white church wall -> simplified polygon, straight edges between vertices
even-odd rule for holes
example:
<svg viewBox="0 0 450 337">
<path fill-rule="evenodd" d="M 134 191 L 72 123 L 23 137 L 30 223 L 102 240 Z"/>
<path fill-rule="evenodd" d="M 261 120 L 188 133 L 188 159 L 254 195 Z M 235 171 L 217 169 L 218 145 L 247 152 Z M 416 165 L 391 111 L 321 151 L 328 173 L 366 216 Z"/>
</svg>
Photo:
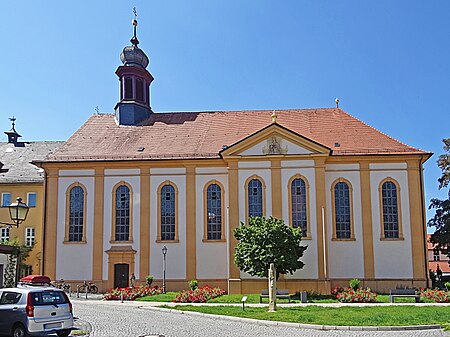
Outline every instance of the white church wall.
<svg viewBox="0 0 450 337">
<path fill-rule="evenodd" d="M 371 179 L 371 193 L 372 211 L 373 233 L 375 278 L 413 278 L 412 260 L 409 199 L 407 170 L 396 170 L 394 171 L 372 171 L 370 175 Z M 381 224 L 382 218 L 380 206 L 379 187 L 382 180 L 389 177 L 394 179 L 400 184 L 401 214 L 403 234 L 404 240 L 385 241 L 380 240 L 381 234 Z M 386 164 L 385 167 L 392 167 L 396 164 Z"/>
<path fill-rule="evenodd" d="M 104 175 L 107 176 L 116 176 L 120 177 L 136 175 L 140 175 L 140 169 L 105 169 L 104 171 Z"/>
<path fill-rule="evenodd" d="M 112 176 L 106 176 L 104 179 L 104 208 L 103 247 L 103 251 L 109 250 L 113 245 L 118 246 L 130 245 L 130 243 L 122 243 L 119 241 L 111 244 L 113 220 L 113 202 L 115 202 L 115 196 L 113 196 L 113 189 L 117 183 L 124 182 L 131 186 L 132 198 L 131 221 L 132 237 L 133 241 L 132 245 L 133 249 L 139 252 L 140 248 L 140 177 L 126 175 L 131 173 L 136 170 L 107 170 L 109 175 L 115 174 Z M 103 252 L 103 269 L 102 271 L 104 280 L 108 278 L 108 254 Z M 130 270 L 129 273 L 134 272 L 136 277 L 139 278 L 139 260 L 140 258 L 139 253 L 135 253 L 135 270 Z M 121 176 L 117 174 L 124 174 Z"/>
<path fill-rule="evenodd" d="M 360 178 L 359 170 L 354 172 L 355 165 L 342 165 L 327 165 L 325 177 L 327 210 L 326 215 L 327 236 L 328 248 L 328 259 L 329 277 L 334 278 L 364 278 L 364 256 L 362 230 L 361 195 Z M 345 179 L 351 184 L 353 205 L 352 203 L 354 234 L 355 241 L 339 240 L 332 240 L 333 230 L 333 214 L 332 209 L 334 202 L 331 191 L 332 185 L 339 178 Z M 359 168 L 357 163 L 355 167 Z"/>
<path fill-rule="evenodd" d="M 271 181 L 271 173 L 270 169 L 262 169 L 261 167 L 266 168 L 264 167 L 270 168 L 271 164 L 269 160 L 269 162 L 262 161 L 262 162 L 257 161 L 255 162 L 240 162 L 239 165 L 238 175 L 239 191 L 239 217 L 240 221 L 246 223 L 248 219 L 246 212 L 246 191 L 247 187 L 245 183 L 248 178 L 254 175 L 259 176 L 264 182 L 265 189 L 263 193 L 265 196 L 265 215 L 268 216 L 272 215 L 272 204 Z M 242 279 L 255 278 L 250 275 L 246 273 L 242 272 L 240 274 Z"/>
<path fill-rule="evenodd" d="M 58 175 L 61 177 L 73 177 L 75 178 L 85 176 L 92 176 L 95 174 L 95 170 L 89 169 L 87 170 L 59 170 Z"/>
<path fill-rule="evenodd" d="M 87 171 L 81 171 L 79 177 L 76 177 L 77 171 L 72 169 L 69 177 L 60 177 L 58 181 L 58 213 L 57 217 L 56 268 L 56 279 L 79 280 L 87 280 L 92 279 L 92 269 L 93 261 L 92 261 L 94 241 L 93 232 L 94 206 L 94 177 L 86 177 Z M 64 243 L 66 215 L 66 193 L 69 186 L 74 183 L 81 183 L 86 189 L 87 199 L 85 213 L 86 211 L 86 223 L 84 228 L 86 231 L 86 243 Z M 77 263 L 68 263 L 68 261 L 72 261 Z"/>
<path fill-rule="evenodd" d="M 169 175 L 175 172 L 178 173 L 185 169 L 157 169 L 151 169 L 151 172 L 158 172 L 159 175 L 155 176 L 151 175 L 150 180 L 150 274 L 157 278 L 162 278 L 163 271 L 162 260 L 162 254 L 161 250 L 165 245 L 168 249 L 166 260 L 166 279 L 185 279 L 186 275 L 186 183 L 186 177 L 183 175 Z M 168 180 L 177 186 L 178 194 L 178 208 L 177 212 L 178 220 L 178 232 L 179 242 L 175 243 L 171 242 L 157 242 L 158 210 L 157 192 L 160 185 Z"/>
<path fill-rule="evenodd" d="M 227 264 L 228 234 L 227 230 L 228 216 L 228 206 L 229 198 L 227 189 L 228 187 L 228 176 L 225 174 L 216 174 L 212 175 L 209 173 L 220 171 L 216 168 L 212 168 L 202 171 L 205 175 L 197 174 L 196 177 L 196 262 L 197 278 L 202 279 L 215 279 L 227 277 Z M 204 191 L 205 187 L 211 180 L 215 180 L 221 184 L 223 188 L 222 195 L 224 207 L 222 210 L 222 215 L 224 223 L 224 228 L 225 242 L 204 242 L 205 218 L 205 214 L 204 199 L 205 195 Z"/>
<path fill-rule="evenodd" d="M 318 275 L 317 235 L 316 199 L 315 178 L 315 172 L 313 167 L 307 167 L 314 164 L 314 162 L 309 160 L 303 161 L 295 161 L 294 165 L 300 168 L 283 168 L 281 174 L 282 180 L 281 184 L 282 190 L 282 214 L 286 224 L 289 224 L 289 202 L 289 180 L 294 176 L 299 174 L 305 177 L 309 186 L 309 223 L 311 234 L 311 240 L 302 240 L 302 245 L 307 246 L 307 247 L 301 260 L 305 263 L 304 268 L 293 273 L 293 275 L 285 275 L 285 279 L 316 279 Z M 284 167 L 289 167 L 293 163 L 290 161 L 282 161 L 281 166 Z"/>
</svg>

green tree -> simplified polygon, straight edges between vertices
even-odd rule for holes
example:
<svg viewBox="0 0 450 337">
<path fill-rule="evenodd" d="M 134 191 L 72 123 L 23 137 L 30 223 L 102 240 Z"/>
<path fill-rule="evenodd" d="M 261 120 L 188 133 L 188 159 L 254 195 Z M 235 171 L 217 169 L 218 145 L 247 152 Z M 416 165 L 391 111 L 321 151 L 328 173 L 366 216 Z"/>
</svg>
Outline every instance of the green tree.
<svg viewBox="0 0 450 337">
<path fill-rule="evenodd" d="M 432 199 L 429 208 L 431 209 L 435 209 L 435 214 L 433 218 L 428 221 L 428 226 L 436 228 L 435 233 L 431 235 L 431 242 L 436 245 L 435 249 L 450 257 L 450 189 L 448 192 L 448 198 L 444 200 L 436 199 Z M 450 138 L 443 140 L 445 153 L 440 155 L 437 161 L 437 163 L 442 172 L 442 176 L 438 179 L 439 185 L 439 189 L 446 188 L 450 185 Z"/>
<path fill-rule="evenodd" d="M 302 232 L 300 228 L 294 228 L 286 225 L 282 219 L 278 219 L 271 217 L 250 217 L 248 226 L 241 222 L 241 226 L 234 230 L 234 236 L 239 241 L 235 250 L 235 263 L 241 270 L 248 273 L 253 276 L 264 277 L 268 277 L 268 271 L 270 263 L 274 263 L 278 278 L 280 274 L 291 274 L 297 270 L 303 268 L 304 264 L 300 259 L 307 247 L 301 245 Z"/>
</svg>

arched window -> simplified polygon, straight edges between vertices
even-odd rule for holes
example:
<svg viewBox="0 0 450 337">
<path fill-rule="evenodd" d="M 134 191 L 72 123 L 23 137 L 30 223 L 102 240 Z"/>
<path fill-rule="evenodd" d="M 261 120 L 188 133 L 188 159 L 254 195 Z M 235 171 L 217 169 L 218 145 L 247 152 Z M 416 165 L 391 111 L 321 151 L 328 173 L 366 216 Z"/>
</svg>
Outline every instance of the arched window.
<svg viewBox="0 0 450 337">
<path fill-rule="evenodd" d="M 263 186 L 261 180 L 254 178 L 249 181 L 247 186 L 248 210 L 248 217 L 259 217 L 263 216 Z"/>
<path fill-rule="evenodd" d="M 79 242 L 84 241 L 84 233 L 85 211 L 85 191 L 81 186 L 77 185 L 70 189 L 69 194 L 68 230 L 68 234 L 65 241 L 74 242 Z"/>
<path fill-rule="evenodd" d="M 142 79 L 138 78 L 136 80 L 136 100 L 141 102 L 144 101 L 144 92 L 143 83 Z"/>
<path fill-rule="evenodd" d="M 352 234 L 351 228 L 352 228 L 351 206 L 351 202 L 350 189 L 348 184 L 343 181 L 338 181 L 334 186 L 334 197 L 335 237 L 338 239 L 350 239 Z"/>
<path fill-rule="evenodd" d="M 390 180 L 388 180 L 382 183 L 381 190 L 382 212 L 383 230 L 384 238 L 390 238 L 397 239 L 401 237 L 400 232 L 399 207 L 399 199 L 397 187 L 395 183 Z"/>
<path fill-rule="evenodd" d="M 133 99 L 133 81 L 131 77 L 126 77 L 125 80 L 125 99 Z"/>
<path fill-rule="evenodd" d="M 130 188 L 126 185 L 119 185 L 115 191 L 115 195 L 114 220 L 115 226 L 114 230 L 115 234 L 115 241 L 130 241 Z"/>
<path fill-rule="evenodd" d="M 222 188 L 216 183 L 212 183 L 207 186 L 206 193 L 206 222 L 207 240 L 221 240 L 222 238 L 223 223 L 222 204 Z"/>
<path fill-rule="evenodd" d="M 167 240 L 176 240 L 176 192 L 174 186 L 169 184 L 165 184 L 160 191 L 160 233 L 160 240 L 166 241 Z"/>
<path fill-rule="evenodd" d="M 301 178 L 296 178 L 292 180 L 290 185 L 291 191 L 291 224 L 293 228 L 301 227 L 303 237 L 308 236 L 308 232 L 307 203 L 307 198 L 306 185 L 305 181 Z"/>
</svg>

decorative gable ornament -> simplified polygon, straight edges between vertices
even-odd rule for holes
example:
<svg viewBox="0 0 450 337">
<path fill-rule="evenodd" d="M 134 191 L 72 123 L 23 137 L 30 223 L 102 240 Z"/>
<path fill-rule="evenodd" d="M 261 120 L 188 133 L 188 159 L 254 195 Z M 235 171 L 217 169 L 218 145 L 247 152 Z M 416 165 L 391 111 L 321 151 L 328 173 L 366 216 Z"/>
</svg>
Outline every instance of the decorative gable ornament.
<svg viewBox="0 0 450 337">
<path fill-rule="evenodd" d="M 267 140 L 267 145 L 264 146 L 262 150 L 263 154 L 267 155 L 278 154 L 286 154 L 288 151 L 287 145 L 283 147 L 283 139 L 280 137 L 274 136 L 268 139 Z"/>
</svg>

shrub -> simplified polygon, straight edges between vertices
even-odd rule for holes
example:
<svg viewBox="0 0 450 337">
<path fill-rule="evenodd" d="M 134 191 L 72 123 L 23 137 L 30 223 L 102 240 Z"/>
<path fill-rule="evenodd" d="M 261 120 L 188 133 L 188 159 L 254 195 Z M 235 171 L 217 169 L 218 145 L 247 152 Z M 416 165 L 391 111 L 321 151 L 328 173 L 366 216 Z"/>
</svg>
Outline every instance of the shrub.
<svg viewBox="0 0 450 337">
<path fill-rule="evenodd" d="M 450 282 L 445 282 L 444 285 L 446 287 L 447 291 L 450 291 Z"/>
<path fill-rule="evenodd" d="M 189 286 L 191 290 L 194 290 L 198 288 L 198 281 L 194 279 L 189 281 Z"/>
<path fill-rule="evenodd" d="M 344 292 L 346 290 L 342 287 L 336 287 L 331 291 L 331 295 L 336 299 L 337 299 L 337 295 L 340 293 Z"/>
<path fill-rule="evenodd" d="M 146 284 L 147 286 L 151 286 L 152 283 L 154 279 L 155 278 L 151 275 L 147 275 L 145 279 L 146 279 Z"/>
<path fill-rule="evenodd" d="M 450 303 L 450 291 L 445 291 L 437 289 L 422 289 L 420 292 L 420 297 L 422 301 L 429 300 L 427 301 L 432 301 L 438 303 Z"/>
<path fill-rule="evenodd" d="M 183 291 L 178 294 L 173 302 L 188 303 L 204 303 L 211 299 L 212 299 L 225 294 L 225 291 L 219 288 L 213 288 L 209 286 L 203 286 L 205 287 L 197 288 L 194 290 Z"/>
<path fill-rule="evenodd" d="M 123 294 L 123 300 L 131 301 L 141 297 L 157 295 L 162 293 L 161 289 L 157 287 L 141 286 L 136 287 L 122 288 L 117 288 L 111 289 L 106 292 L 103 297 L 106 300 L 121 300 Z"/>
<path fill-rule="evenodd" d="M 350 280 L 349 284 L 352 289 L 356 291 L 358 289 L 359 289 L 361 281 L 360 280 L 355 278 L 355 279 Z"/>
<path fill-rule="evenodd" d="M 376 293 L 371 291 L 369 288 L 365 289 L 361 289 L 345 288 L 344 291 L 340 292 L 336 295 L 336 298 L 340 301 L 338 302 L 349 303 L 372 303 L 376 302 L 377 297 Z"/>
</svg>

